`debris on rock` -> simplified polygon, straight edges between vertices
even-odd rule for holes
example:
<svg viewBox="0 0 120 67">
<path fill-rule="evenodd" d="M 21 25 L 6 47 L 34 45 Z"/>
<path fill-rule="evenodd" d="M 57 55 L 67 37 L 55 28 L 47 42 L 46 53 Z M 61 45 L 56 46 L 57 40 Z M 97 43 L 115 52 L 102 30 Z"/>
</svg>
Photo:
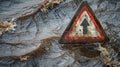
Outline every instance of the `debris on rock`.
<svg viewBox="0 0 120 67">
<path fill-rule="evenodd" d="M 100 53 L 101 60 L 102 58 L 103 65 L 108 66 L 112 67 L 111 66 L 111 59 L 109 53 L 106 48 L 103 47 L 99 44 L 98 50 L 102 53 Z"/>
<path fill-rule="evenodd" d="M 100 55 L 102 59 L 103 63 L 103 64 L 108 65 L 111 61 L 111 59 L 109 53 L 106 48 L 103 47 L 99 44 L 98 50 L 101 52 Z"/>
<path fill-rule="evenodd" d="M 18 20 L 25 19 L 31 16 L 33 16 L 39 12 L 40 11 L 44 12 L 48 9 L 46 8 L 52 7 L 56 4 L 60 4 L 63 0 L 44 0 L 44 1 L 36 4 L 32 6 L 26 7 L 24 8 L 28 8 L 28 9 L 36 7 L 36 10 L 33 11 L 29 13 L 25 14 L 24 14 L 20 16 L 15 20 Z"/>
<path fill-rule="evenodd" d="M 36 14 L 37 12 L 41 10 L 43 12 L 47 10 L 47 8 L 52 7 L 53 7 L 53 5 L 61 3 L 63 0 L 44 0 L 44 1 L 30 7 L 29 9 L 37 5 L 39 7 L 41 7 L 36 10 L 30 13 L 24 15 L 24 14 L 15 19 L 17 21 L 18 20 L 25 19 Z M 13 20 L 13 18 L 10 22 L 8 21 L 0 22 L 0 35 L 4 32 L 10 30 L 15 30 L 14 27 L 16 27 L 16 24 Z"/>
<path fill-rule="evenodd" d="M 24 57 L 20 56 L 19 60 L 20 58 L 20 61 L 25 61 L 30 57 L 28 56 L 22 56 Z"/>
<path fill-rule="evenodd" d="M 15 23 L 14 19 L 10 20 L 12 21 L 8 21 L 0 22 L 0 35 L 3 35 L 1 34 L 7 31 L 14 30 L 15 30 L 16 25 L 16 21 Z"/>
<path fill-rule="evenodd" d="M 42 12 L 47 11 L 45 10 L 49 7 L 53 7 L 54 4 L 58 4 L 62 2 L 64 0 L 45 0 L 44 3 L 45 4 L 42 4 L 41 12 L 42 10 Z"/>
</svg>

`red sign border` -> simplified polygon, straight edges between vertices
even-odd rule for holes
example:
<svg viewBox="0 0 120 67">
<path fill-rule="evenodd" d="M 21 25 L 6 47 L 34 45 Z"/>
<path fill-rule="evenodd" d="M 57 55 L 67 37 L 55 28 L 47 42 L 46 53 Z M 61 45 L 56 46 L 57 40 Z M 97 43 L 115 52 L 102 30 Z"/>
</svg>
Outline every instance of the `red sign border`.
<svg viewBox="0 0 120 67">
<path fill-rule="evenodd" d="M 79 44 L 90 43 L 101 42 L 105 42 L 109 41 L 109 39 L 103 29 L 101 25 L 100 24 L 100 23 L 96 17 L 93 11 L 87 2 L 88 1 L 83 1 L 81 5 L 79 7 L 76 13 L 72 19 L 70 23 L 64 32 L 60 40 L 59 39 L 59 43 L 64 44 Z M 94 24 L 97 30 L 100 34 L 100 37 L 70 37 L 69 35 L 71 32 L 73 28 L 76 24 L 84 10 L 86 10 L 88 14 L 92 20 L 92 21 Z"/>
</svg>

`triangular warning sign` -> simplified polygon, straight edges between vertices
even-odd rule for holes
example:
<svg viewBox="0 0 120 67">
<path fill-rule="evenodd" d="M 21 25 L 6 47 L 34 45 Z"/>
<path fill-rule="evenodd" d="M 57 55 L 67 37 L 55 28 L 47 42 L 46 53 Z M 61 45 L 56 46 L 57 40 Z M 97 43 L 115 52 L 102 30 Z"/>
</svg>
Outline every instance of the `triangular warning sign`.
<svg viewBox="0 0 120 67">
<path fill-rule="evenodd" d="M 65 44 L 78 44 L 83 43 L 81 44 L 86 43 L 90 43 L 101 42 L 105 42 L 109 40 L 109 39 L 103 29 L 96 17 L 94 13 L 88 4 L 87 1 L 83 1 L 79 7 L 76 13 L 68 26 L 64 32 L 60 40 L 59 41 L 60 43 Z"/>
</svg>

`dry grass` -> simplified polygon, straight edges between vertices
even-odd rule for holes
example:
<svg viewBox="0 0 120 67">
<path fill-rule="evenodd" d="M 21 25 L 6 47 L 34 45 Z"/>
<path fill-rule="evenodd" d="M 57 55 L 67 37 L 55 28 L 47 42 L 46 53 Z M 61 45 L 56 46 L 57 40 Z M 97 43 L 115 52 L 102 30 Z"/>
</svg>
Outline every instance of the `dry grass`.
<svg viewBox="0 0 120 67">
<path fill-rule="evenodd" d="M 12 20 L 10 22 L 8 21 L 0 22 L 0 35 L 2 35 L 2 33 L 3 33 L 10 30 L 15 30 L 14 27 L 16 27 L 16 23 Z"/>
</svg>

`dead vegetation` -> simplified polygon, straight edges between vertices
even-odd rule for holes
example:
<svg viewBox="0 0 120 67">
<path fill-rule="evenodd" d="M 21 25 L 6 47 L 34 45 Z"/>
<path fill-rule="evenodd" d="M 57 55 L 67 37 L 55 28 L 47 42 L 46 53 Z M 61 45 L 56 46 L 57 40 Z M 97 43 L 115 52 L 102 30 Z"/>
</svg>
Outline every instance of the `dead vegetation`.
<svg viewBox="0 0 120 67">
<path fill-rule="evenodd" d="M 80 45 L 73 45 L 73 46 L 70 46 L 70 45 L 65 45 L 63 46 L 64 49 L 67 49 L 69 52 L 74 52 L 75 53 L 75 60 L 78 61 L 79 63 L 82 63 L 78 60 L 81 55 L 89 58 L 94 58 L 98 56 L 100 56 L 100 59 L 101 59 L 103 66 L 103 67 L 115 67 L 115 66 L 118 66 L 118 67 L 120 66 L 120 62 L 115 60 L 112 60 L 111 56 L 110 56 L 109 51 L 107 50 L 107 48 L 103 47 L 105 44 L 103 45 L 103 44 L 98 44 L 98 47 L 97 50 L 93 50 L 93 49 L 88 49 Z M 97 51 L 98 50 L 98 51 Z"/>
<path fill-rule="evenodd" d="M 36 10 L 31 12 L 31 13 L 24 14 L 16 18 L 11 20 L 12 21 L 4 21 L 2 22 L 1 20 L 0 25 L 0 35 L 2 35 L 2 33 L 3 33 L 10 30 L 16 30 L 14 28 L 16 25 L 15 21 L 20 20 L 26 19 L 30 17 L 35 15 L 36 14 L 41 11 L 44 12 L 48 9 L 46 8 L 52 7 L 56 4 L 58 4 L 62 2 L 64 0 L 44 0 L 44 1 L 36 4 L 32 6 L 26 7 L 24 8 L 27 8 L 32 9 L 30 8 L 36 7 L 37 9 Z"/>
<path fill-rule="evenodd" d="M 7 31 L 14 30 L 16 29 L 13 27 L 16 27 L 16 24 L 13 18 L 11 21 L 8 21 L 0 22 L 0 35 L 3 35 L 1 34 Z"/>
<path fill-rule="evenodd" d="M 45 0 L 43 4 L 40 5 L 42 6 L 41 9 L 42 13 L 44 10 L 45 12 L 47 8 L 52 7 L 53 7 L 53 5 L 61 3 L 63 0 Z"/>
<path fill-rule="evenodd" d="M 98 49 L 100 52 L 100 56 L 102 60 L 104 66 L 105 65 L 109 65 L 111 67 L 111 59 L 109 53 L 106 48 L 102 47 L 101 44 L 99 44 Z"/>
<path fill-rule="evenodd" d="M 111 58 L 109 53 L 106 48 L 103 47 L 99 44 L 98 50 L 100 51 L 100 55 L 103 65 L 103 67 L 117 67 L 115 66 L 119 67 L 120 66 L 120 62 L 115 60 L 111 60 L 113 59 Z"/>
<path fill-rule="evenodd" d="M 16 20 L 21 20 L 29 18 L 30 16 L 34 16 L 36 14 L 41 11 L 44 12 L 48 9 L 46 8 L 52 7 L 57 4 L 61 3 L 63 0 L 44 0 L 44 1 L 36 4 L 32 6 L 25 7 L 23 8 L 30 9 L 36 7 L 37 9 L 36 10 L 31 12 L 32 13 L 24 14 L 16 18 Z"/>
</svg>

